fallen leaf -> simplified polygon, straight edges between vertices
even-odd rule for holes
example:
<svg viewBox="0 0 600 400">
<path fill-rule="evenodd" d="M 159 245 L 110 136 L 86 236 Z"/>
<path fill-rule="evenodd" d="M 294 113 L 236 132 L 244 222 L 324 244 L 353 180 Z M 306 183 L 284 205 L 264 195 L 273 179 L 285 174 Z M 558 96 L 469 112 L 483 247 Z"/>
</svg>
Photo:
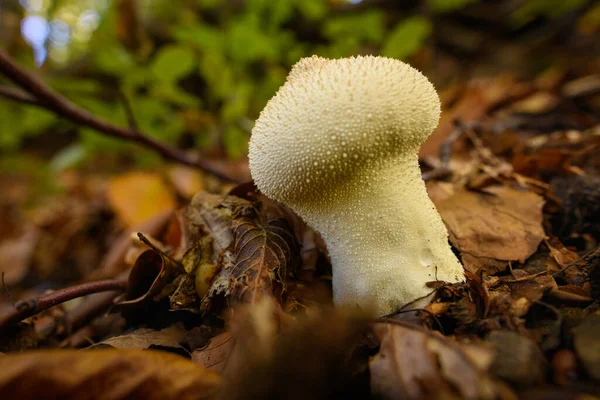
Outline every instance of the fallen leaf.
<svg viewBox="0 0 600 400">
<path fill-rule="evenodd" d="M 491 399 L 495 397 L 495 386 L 487 371 L 493 360 L 493 352 L 484 346 L 472 347 L 469 352 L 456 342 L 430 331 L 424 331 L 390 323 L 380 323 L 375 325 L 374 332 L 380 343 L 379 353 L 370 360 L 371 388 L 374 394 L 386 399 L 451 399 L 455 398 L 468 399 Z"/>
<path fill-rule="evenodd" d="M 234 237 L 234 265 L 231 272 L 232 285 L 231 290 L 231 296 L 235 301 L 245 303 L 253 303 L 262 297 L 274 295 L 279 300 L 285 287 L 285 279 L 296 251 L 296 241 L 285 219 L 276 219 L 264 224 L 255 221 L 249 218 L 240 218 L 233 221 Z"/>
<path fill-rule="evenodd" d="M 474 272 L 483 267 L 490 274 L 501 271 L 508 265 L 508 261 L 518 261 L 522 262 L 535 252 L 545 235 L 542 226 L 542 209 L 544 202 L 542 198 L 533 192 L 517 190 L 504 186 L 487 187 L 484 192 L 472 192 L 460 187 L 452 187 L 452 194 L 439 198 L 433 195 L 432 199 L 448 229 L 450 242 L 460 251 L 463 264 L 467 270 Z M 436 194 L 441 191 L 435 190 L 436 182 L 427 186 L 433 187 L 432 194 Z M 490 261 L 497 261 L 494 267 L 490 269 Z"/>
<path fill-rule="evenodd" d="M 0 399 L 92 399 L 113 400 L 137 398 L 162 400 L 205 399 L 210 398 L 221 385 L 221 377 L 216 373 L 200 367 L 185 358 L 164 352 L 153 351 L 101 349 L 92 351 L 52 350 L 35 351 L 17 354 L 0 355 Z"/>
<path fill-rule="evenodd" d="M 139 172 L 131 172 L 114 178 L 109 182 L 107 195 L 109 203 L 120 219 L 128 228 L 142 223 L 153 217 L 168 211 L 175 209 L 177 205 L 175 197 L 172 191 L 164 182 L 162 177 L 158 174 Z"/>
<path fill-rule="evenodd" d="M 113 337 L 93 345 L 89 348 L 106 347 L 112 347 L 118 349 L 137 349 L 144 350 L 156 346 L 169 348 L 186 351 L 180 343 L 185 339 L 186 330 L 181 326 L 175 325 L 158 331 L 153 329 L 142 328 L 127 334 Z"/>
<path fill-rule="evenodd" d="M 182 266 L 166 256 L 150 249 L 142 253 L 136 261 L 129 275 L 126 300 L 118 303 L 118 307 L 137 305 L 141 304 L 152 299 L 159 300 L 171 293 L 163 293 L 164 288 L 173 281 L 176 276 L 186 273 Z"/>
<path fill-rule="evenodd" d="M 209 343 L 203 348 L 194 350 L 191 357 L 194 362 L 206 368 L 220 373 L 224 372 L 232 352 L 235 345 L 235 341 L 230 332 L 224 332 L 210 339 Z"/>
</svg>

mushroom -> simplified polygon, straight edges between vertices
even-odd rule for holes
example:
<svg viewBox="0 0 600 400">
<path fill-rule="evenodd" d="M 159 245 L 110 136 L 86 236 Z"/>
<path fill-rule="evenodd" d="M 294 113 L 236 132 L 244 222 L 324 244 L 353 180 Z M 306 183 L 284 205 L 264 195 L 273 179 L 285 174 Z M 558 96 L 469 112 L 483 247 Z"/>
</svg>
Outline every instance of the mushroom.
<svg viewBox="0 0 600 400">
<path fill-rule="evenodd" d="M 259 190 L 267 196 L 290 207 L 321 235 L 327 245 L 333 269 L 333 292 L 335 305 L 356 306 L 383 315 L 392 313 L 408 303 L 425 298 L 434 290 L 425 284 L 432 281 L 458 282 L 464 279 L 463 268 L 450 248 L 446 228 L 428 196 L 418 163 L 418 149 L 438 124 L 441 103 L 433 86 L 419 71 L 400 61 L 384 57 L 364 56 L 332 60 L 314 56 L 302 59 L 292 68 L 285 83 L 268 102 L 253 128 L 249 148 L 251 174 Z"/>
</svg>

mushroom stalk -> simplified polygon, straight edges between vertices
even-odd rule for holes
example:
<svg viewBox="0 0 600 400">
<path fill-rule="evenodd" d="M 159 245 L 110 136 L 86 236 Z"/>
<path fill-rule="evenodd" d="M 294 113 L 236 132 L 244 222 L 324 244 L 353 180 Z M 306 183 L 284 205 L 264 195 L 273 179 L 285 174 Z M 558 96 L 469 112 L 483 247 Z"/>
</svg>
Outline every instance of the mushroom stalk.
<svg viewBox="0 0 600 400">
<path fill-rule="evenodd" d="M 456 282 L 464 279 L 462 267 L 449 246 L 447 230 L 427 194 L 418 164 L 418 149 L 437 125 L 440 113 L 440 102 L 434 87 L 419 71 L 397 60 L 372 56 L 333 60 L 313 56 L 299 61 L 292 69 L 286 82 L 268 103 L 253 128 L 249 149 L 250 169 L 256 185 L 266 195 L 289 206 L 323 237 L 332 260 L 334 300 L 337 305 L 356 306 L 374 311 L 379 315 L 389 314 L 431 292 L 425 283 L 437 280 Z"/>
<path fill-rule="evenodd" d="M 427 194 L 416 154 L 409 158 L 389 159 L 374 168 L 366 169 L 354 175 L 343 184 L 323 189 L 322 195 L 311 202 L 290 205 L 308 224 L 321 234 L 327 246 L 333 267 L 333 287 L 334 301 L 337 305 L 362 307 L 381 315 L 393 313 L 404 305 L 428 295 L 434 290 L 426 286 L 426 282 L 437 281 L 457 282 L 464 278 L 462 267 L 454 255 L 447 241 L 447 230 Z"/>
</svg>

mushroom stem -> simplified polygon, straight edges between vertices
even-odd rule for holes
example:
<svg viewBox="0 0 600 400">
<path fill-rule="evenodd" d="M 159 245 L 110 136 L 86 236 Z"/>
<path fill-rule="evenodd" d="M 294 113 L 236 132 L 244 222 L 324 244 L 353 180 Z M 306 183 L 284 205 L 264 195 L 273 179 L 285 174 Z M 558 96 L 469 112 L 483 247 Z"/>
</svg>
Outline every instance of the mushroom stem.
<svg viewBox="0 0 600 400">
<path fill-rule="evenodd" d="M 358 306 L 384 316 L 396 311 L 402 306 L 430 293 L 434 290 L 425 286 L 428 281 L 458 282 L 464 279 L 463 269 L 448 244 L 446 228 L 427 194 L 415 151 L 414 155 L 388 159 L 358 171 L 338 184 L 324 189 L 321 197 L 291 205 L 307 223 L 318 231 L 326 242 L 333 267 L 333 291 L 335 304 L 353 307 Z"/>
</svg>

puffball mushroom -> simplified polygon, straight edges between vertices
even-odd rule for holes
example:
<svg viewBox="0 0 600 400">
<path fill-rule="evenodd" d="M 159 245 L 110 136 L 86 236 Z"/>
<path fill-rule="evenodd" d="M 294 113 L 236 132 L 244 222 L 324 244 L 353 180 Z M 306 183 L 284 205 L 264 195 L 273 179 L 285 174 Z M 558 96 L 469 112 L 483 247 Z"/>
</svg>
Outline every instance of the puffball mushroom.
<svg viewBox="0 0 600 400">
<path fill-rule="evenodd" d="M 437 280 L 455 283 L 464 279 L 463 268 L 449 246 L 447 230 L 427 194 L 418 163 L 418 149 L 438 124 L 441 103 L 433 86 L 419 71 L 400 61 L 384 57 L 362 56 L 332 60 L 314 56 L 302 59 L 292 68 L 285 83 L 265 106 L 252 131 L 249 148 L 251 174 L 259 190 L 269 197 L 289 206 L 323 237 L 329 252 L 333 270 L 333 292 L 335 305 L 356 306 L 384 315 L 392 313 L 404 305 L 426 296 L 433 291 L 425 283 Z"/>
</svg>

